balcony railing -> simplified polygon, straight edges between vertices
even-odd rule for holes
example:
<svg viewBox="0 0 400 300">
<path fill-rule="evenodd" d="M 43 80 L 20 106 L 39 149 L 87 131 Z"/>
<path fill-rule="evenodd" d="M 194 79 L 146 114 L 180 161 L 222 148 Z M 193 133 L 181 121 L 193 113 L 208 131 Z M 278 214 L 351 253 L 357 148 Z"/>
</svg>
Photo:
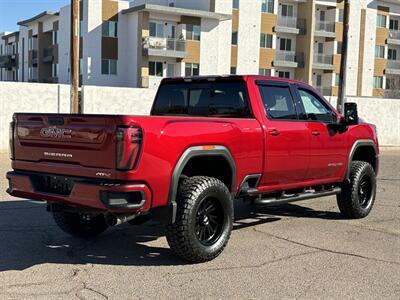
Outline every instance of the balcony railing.
<svg viewBox="0 0 400 300">
<path fill-rule="evenodd" d="M 49 48 L 44 48 L 43 51 L 43 56 L 42 60 L 44 63 L 48 63 L 53 62 L 54 56 L 54 51 L 53 47 L 47 47 Z"/>
<path fill-rule="evenodd" d="M 280 26 L 284 27 L 297 28 L 297 18 L 295 17 L 279 16 L 277 20 L 277 25 Z"/>
<path fill-rule="evenodd" d="M 289 29 L 291 33 L 294 30 L 298 30 L 298 33 L 303 34 L 305 34 L 306 28 L 305 23 L 306 25 L 306 20 L 295 17 L 279 16 L 278 17 L 277 22 L 277 26 L 275 27 L 275 31 L 280 32 L 288 32 Z"/>
<path fill-rule="evenodd" d="M 335 31 L 335 24 L 334 22 L 320 21 L 316 21 L 315 30 L 318 31 L 326 32 L 330 33 L 334 33 Z"/>
<path fill-rule="evenodd" d="M 16 62 L 15 55 L 0 55 L 0 68 L 7 68 L 9 69 L 16 66 Z"/>
<path fill-rule="evenodd" d="M 303 68 L 304 66 L 304 53 L 292 51 L 278 50 L 277 50 L 275 55 L 274 66 L 283 67 L 296 67 Z"/>
<path fill-rule="evenodd" d="M 333 55 L 323 54 L 317 53 L 313 55 L 315 56 L 314 57 L 313 62 L 317 64 L 320 64 L 333 65 Z"/>
<path fill-rule="evenodd" d="M 393 39 L 400 40 L 400 30 L 390 30 L 389 33 L 389 39 Z"/>
<path fill-rule="evenodd" d="M 316 88 L 322 95 L 327 96 L 331 96 L 332 92 L 332 88 L 330 87 L 316 86 Z"/>
<path fill-rule="evenodd" d="M 388 60 L 387 63 L 387 67 L 385 68 L 390 69 L 395 69 L 400 70 L 400 60 Z"/>
<path fill-rule="evenodd" d="M 184 40 L 172 38 L 147 37 L 146 37 L 143 41 L 143 49 L 148 50 L 150 55 L 158 55 L 176 57 L 186 57 L 186 41 Z"/>
</svg>

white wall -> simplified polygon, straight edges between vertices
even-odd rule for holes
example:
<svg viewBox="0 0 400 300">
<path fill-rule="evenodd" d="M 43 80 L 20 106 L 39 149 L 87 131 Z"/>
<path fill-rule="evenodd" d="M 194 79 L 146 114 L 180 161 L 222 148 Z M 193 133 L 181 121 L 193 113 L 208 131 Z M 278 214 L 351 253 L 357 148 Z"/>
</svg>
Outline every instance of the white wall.
<svg viewBox="0 0 400 300">
<path fill-rule="evenodd" d="M 126 52 L 126 57 L 127 61 L 126 72 L 125 85 L 128 87 L 137 87 L 137 75 L 138 63 L 137 59 L 138 25 L 138 12 L 134 12 L 129 14 L 124 15 L 122 19 L 124 20 L 122 25 L 127 23 L 127 28 L 130 29 L 122 33 L 126 43 L 126 48 L 125 46 Z"/>
<path fill-rule="evenodd" d="M 348 49 L 349 49 L 347 58 L 346 87 L 346 95 L 357 95 L 358 73 L 359 51 L 352 51 L 352 49 L 359 49 L 360 37 L 361 6 L 360 1 L 352 1 L 350 8 L 349 30 L 348 39 Z M 366 34 L 366 39 L 368 36 Z"/>
<path fill-rule="evenodd" d="M 13 113 L 18 112 L 68 113 L 70 110 L 69 91 L 69 86 L 64 85 L 46 84 L 28 83 L 2 82 L 0 85 L 0 152 L 7 151 L 9 138 L 8 137 L 9 123 L 11 122 Z"/>
<path fill-rule="evenodd" d="M 261 25 L 261 6 L 260 1 L 239 1 L 239 8 L 240 12 L 238 34 L 238 51 L 237 74 L 258 74 L 259 72 L 260 41 Z"/>
<path fill-rule="evenodd" d="M 152 104 L 157 90 L 148 88 L 125 88 L 105 87 L 85 86 L 83 90 L 84 96 L 84 113 L 91 114 L 116 114 L 149 115 Z"/>
<path fill-rule="evenodd" d="M 231 27 L 231 21 L 220 22 L 214 19 L 207 19 L 203 18 L 201 22 L 201 32 L 200 55 L 200 75 L 229 74 L 230 72 L 230 55 Z"/>
<path fill-rule="evenodd" d="M 68 70 L 69 66 L 70 33 L 70 12 L 69 5 L 61 8 L 60 12 L 59 21 L 59 30 L 58 39 L 59 47 L 58 45 L 59 57 L 59 76 L 58 74 L 59 83 L 64 84 L 69 83 L 69 74 Z"/>
</svg>

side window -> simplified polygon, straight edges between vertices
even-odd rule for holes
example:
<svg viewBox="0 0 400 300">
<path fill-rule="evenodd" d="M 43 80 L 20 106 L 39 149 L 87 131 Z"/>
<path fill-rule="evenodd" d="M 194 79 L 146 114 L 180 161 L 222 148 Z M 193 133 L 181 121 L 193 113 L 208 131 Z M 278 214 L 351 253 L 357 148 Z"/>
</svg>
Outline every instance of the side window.
<svg viewBox="0 0 400 300">
<path fill-rule="evenodd" d="M 269 119 L 275 120 L 296 120 L 297 118 L 296 110 L 295 110 L 292 96 L 290 90 L 288 86 L 261 86 L 259 87 L 262 97 L 266 114 Z"/>
<path fill-rule="evenodd" d="M 301 89 L 298 90 L 300 97 L 300 106 L 303 111 L 300 115 L 300 119 L 313 121 L 330 122 L 334 121 L 334 114 L 330 108 L 320 99 L 309 91 Z"/>
</svg>

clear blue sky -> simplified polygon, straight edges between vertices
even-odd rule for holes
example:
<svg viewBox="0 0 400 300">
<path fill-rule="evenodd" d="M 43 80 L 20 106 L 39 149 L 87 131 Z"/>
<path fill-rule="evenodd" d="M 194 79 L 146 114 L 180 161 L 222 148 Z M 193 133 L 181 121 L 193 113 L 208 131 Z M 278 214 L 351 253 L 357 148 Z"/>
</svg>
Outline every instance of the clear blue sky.
<svg viewBox="0 0 400 300">
<path fill-rule="evenodd" d="M 0 32 L 9 31 L 15 31 L 19 29 L 17 22 L 30 18 L 46 10 L 53 11 L 59 11 L 60 8 L 70 3 L 70 0 L 0 0 Z"/>
</svg>

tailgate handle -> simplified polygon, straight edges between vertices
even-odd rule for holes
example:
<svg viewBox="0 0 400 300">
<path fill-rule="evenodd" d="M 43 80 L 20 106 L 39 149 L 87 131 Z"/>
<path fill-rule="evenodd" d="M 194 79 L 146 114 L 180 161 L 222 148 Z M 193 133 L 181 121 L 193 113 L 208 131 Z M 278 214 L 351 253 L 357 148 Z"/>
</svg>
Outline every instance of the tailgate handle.
<svg viewBox="0 0 400 300">
<path fill-rule="evenodd" d="M 64 118 L 62 117 L 48 117 L 48 121 L 49 125 L 54 125 L 52 126 L 60 125 L 64 125 Z"/>
</svg>

